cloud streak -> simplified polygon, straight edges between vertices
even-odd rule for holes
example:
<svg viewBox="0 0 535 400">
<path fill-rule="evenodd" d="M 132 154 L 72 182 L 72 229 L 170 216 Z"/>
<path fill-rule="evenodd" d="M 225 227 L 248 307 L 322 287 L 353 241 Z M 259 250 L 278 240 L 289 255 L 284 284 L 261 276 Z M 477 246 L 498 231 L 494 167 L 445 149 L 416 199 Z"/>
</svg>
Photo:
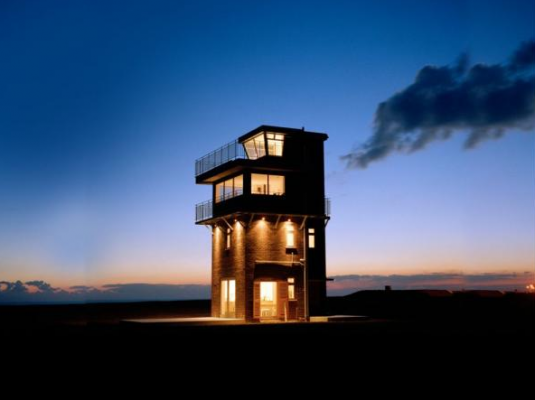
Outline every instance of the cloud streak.
<svg viewBox="0 0 535 400">
<path fill-rule="evenodd" d="M 359 290 L 381 290 L 388 284 L 395 290 L 437 289 L 456 290 L 489 290 L 524 291 L 527 284 L 533 283 L 535 279 L 535 273 L 527 271 L 522 273 L 490 273 L 478 274 L 444 273 L 419 274 L 405 275 L 350 275 L 334 276 L 334 281 L 328 283 L 328 293 L 332 296 L 336 296 L 349 294 Z"/>
<path fill-rule="evenodd" d="M 512 55 L 507 63 L 492 65 L 478 64 L 470 66 L 467 55 L 460 56 L 456 64 L 451 66 L 425 66 L 417 74 L 414 83 L 378 105 L 375 115 L 374 132 L 369 140 L 341 158 L 349 169 L 358 168 L 366 168 L 370 163 L 383 159 L 394 152 L 411 153 L 423 149 L 431 142 L 449 139 L 454 131 L 468 131 L 468 136 L 463 147 L 472 149 L 485 140 L 501 138 L 508 130 L 528 130 L 534 127 L 535 116 L 535 40 L 523 43 Z"/>
<path fill-rule="evenodd" d="M 71 286 L 68 290 L 52 287 L 49 283 L 42 281 L 30 281 L 26 282 L 18 281 L 13 282 L 5 281 L 0 281 L 0 304 L 72 303 L 100 302 L 145 301 L 160 301 L 210 299 L 210 285 L 151 284 L 144 283 L 130 284 L 108 284 L 98 288 L 84 285 Z"/>
</svg>

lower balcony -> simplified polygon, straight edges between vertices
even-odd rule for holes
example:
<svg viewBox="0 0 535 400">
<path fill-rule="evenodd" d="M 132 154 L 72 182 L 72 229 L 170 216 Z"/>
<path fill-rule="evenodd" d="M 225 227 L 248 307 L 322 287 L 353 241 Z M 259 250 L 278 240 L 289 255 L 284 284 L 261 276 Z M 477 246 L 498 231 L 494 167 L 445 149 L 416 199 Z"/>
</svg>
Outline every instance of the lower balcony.
<svg viewBox="0 0 535 400">
<path fill-rule="evenodd" d="M 244 213 L 258 212 L 249 210 L 250 206 L 254 210 L 258 210 L 257 206 L 261 204 L 256 200 L 268 200 L 272 205 L 274 200 L 277 200 L 282 207 L 277 207 L 279 210 L 283 207 L 287 210 L 280 201 L 284 201 L 284 196 L 254 196 L 252 199 L 248 196 L 240 196 L 242 195 L 223 201 L 218 201 L 216 204 L 216 216 L 226 215 L 238 212 L 246 212 Z M 195 221 L 198 225 L 213 218 L 214 218 L 214 204 L 212 200 L 208 200 L 196 205 Z M 330 217 L 331 211 L 331 203 L 329 198 L 324 198 L 324 214 L 326 217 Z M 294 214 L 292 211 L 287 214 Z M 267 209 L 265 212 L 270 213 Z M 261 207 L 262 210 L 265 207 Z"/>
</svg>

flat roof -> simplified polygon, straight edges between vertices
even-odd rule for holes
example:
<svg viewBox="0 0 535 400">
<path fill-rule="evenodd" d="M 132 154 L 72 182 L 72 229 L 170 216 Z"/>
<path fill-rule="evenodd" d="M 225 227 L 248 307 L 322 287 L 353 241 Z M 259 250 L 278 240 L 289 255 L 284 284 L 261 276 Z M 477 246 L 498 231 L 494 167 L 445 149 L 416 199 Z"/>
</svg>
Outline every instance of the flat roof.
<svg viewBox="0 0 535 400">
<path fill-rule="evenodd" d="M 309 131 L 305 131 L 304 127 L 300 129 L 296 128 L 282 127 L 278 126 L 266 125 L 262 125 L 258 127 L 239 137 L 238 141 L 241 143 L 242 142 L 252 137 L 261 132 L 265 131 L 281 133 L 301 135 L 305 134 L 311 136 L 317 136 L 318 139 L 327 140 L 329 136 L 325 133 Z"/>
</svg>

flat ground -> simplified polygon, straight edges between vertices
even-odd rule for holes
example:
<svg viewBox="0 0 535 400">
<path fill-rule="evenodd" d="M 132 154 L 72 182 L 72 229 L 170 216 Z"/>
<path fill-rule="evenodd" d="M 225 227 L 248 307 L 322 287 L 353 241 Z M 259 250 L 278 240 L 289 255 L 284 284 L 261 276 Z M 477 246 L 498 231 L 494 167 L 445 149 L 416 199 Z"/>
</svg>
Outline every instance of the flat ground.
<svg viewBox="0 0 535 400">
<path fill-rule="evenodd" d="M 206 300 L 188 301 L 65 305 L 0 306 L 0 336 L 9 337 L 87 337 L 96 336 L 100 337 L 175 336 L 216 337 L 222 335 L 302 335 L 369 336 L 414 335 L 510 335 L 528 337 L 535 333 L 535 294 L 510 293 L 506 294 L 469 292 L 443 296 L 421 292 L 399 291 L 367 291 L 344 297 L 329 298 L 326 314 L 367 315 L 369 319 L 349 322 L 309 323 L 271 323 L 219 325 L 215 326 L 168 324 L 129 324 L 122 322 L 129 319 L 193 317 L 209 317 L 210 302 Z"/>
</svg>

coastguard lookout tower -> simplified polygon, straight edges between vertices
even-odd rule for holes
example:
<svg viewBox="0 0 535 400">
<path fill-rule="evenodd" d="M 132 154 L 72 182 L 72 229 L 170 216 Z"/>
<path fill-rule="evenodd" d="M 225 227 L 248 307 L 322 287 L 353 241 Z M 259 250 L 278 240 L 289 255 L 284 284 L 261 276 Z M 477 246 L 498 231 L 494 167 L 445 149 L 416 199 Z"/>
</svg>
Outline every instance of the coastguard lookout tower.
<svg viewBox="0 0 535 400">
<path fill-rule="evenodd" d="M 324 142 L 329 137 L 325 134 L 297 129 L 262 125 L 228 144 L 196 160 L 195 171 L 196 183 L 211 185 L 212 193 L 211 200 L 196 205 L 196 224 L 209 226 L 212 233 L 212 298 L 211 313 L 213 317 L 242 318 L 249 321 L 283 320 L 308 320 L 308 316 L 322 313 L 326 297 L 326 264 L 325 229 L 330 216 L 330 201 L 325 198 L 324 181 Z"/>
</svg>

